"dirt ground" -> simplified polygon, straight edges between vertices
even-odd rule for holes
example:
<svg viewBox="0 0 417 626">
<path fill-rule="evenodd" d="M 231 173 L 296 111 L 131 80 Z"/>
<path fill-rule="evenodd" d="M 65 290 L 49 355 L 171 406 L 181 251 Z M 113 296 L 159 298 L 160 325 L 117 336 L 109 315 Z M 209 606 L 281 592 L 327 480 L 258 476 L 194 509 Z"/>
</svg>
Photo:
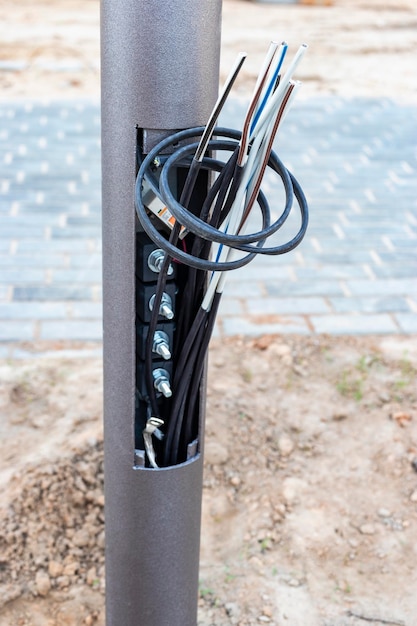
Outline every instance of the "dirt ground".
<svg viewBox="0 0 417 626">
<path fill-rule="evenodd" d="M 369 624 L 417 625 L 417 398 L 417 337 L 290 337 L 213 341 L 210 355 L 199 611 L 200 626 L 271 624 L 277 626 L 357 626 Z M 99 359 L 63 359 L 57 349 L 55 357 L 0 362 L 0 626 L 71 626 L 104 624 L 104 539 L 101 406 L 101 363 Z M 294 50 L 304 40 L 311 46 L 298 76 L 305 83 L 300 97 L 331 93 L 353 96 L 388 96 L 416 102 L 417 6 L 413 0 L 334 0 L 333 4 L 264 4 L 241 0 L 224 0 L 221 75 L 225 76 L 238 50 L 250 53 L 236 93 L 247 96 L 270 39 L 286 39 Z M 8 61 L 6 69 L 0 65 L 1 98 L 99 96 L 99 8 L 96 0 L 3 0 L 0 9 L 0 61 Z"/>
<path fill-rule="evenodd" d="M 417 366 L 417 338 L 403 337 L 333 338 L 335 337 L 287 337 L 239 338 L 213 343 L 210 354 L 200 584 L 200 626 L 273 624 L 277 626 L 358 626 L 363 623 L 416 625 L 417 610 L 417 391 L 415 385 Z M 0 367 L 0 494 L 0 626 L 56 626 L 104 623 L 104 540 L 101 402 L 101 363 L 99 359 L 64 360 L 58 357 L 1 363 Z"/>
<path fill-rule="evenodd" d="M 245 96 L 251 92 L 270 40 L 287 40 L 293 53 L 302 42 L 309 44 L 309 50 L 296 76 L 305 83 L 299 97 L 309 97 L 317 93 L 332 93 L 353 96 L 384 96 L 415 102 L 417 98 L 415 71 L 415 58 L 417 46 L 417 6 L 414 0 L 302 0 L 298 3 L 271 4 L 245 0 L 223 0 L 221 78 L 225 79 L 238 52 L 246 51 L 248 56 L 235 90 Z M 0 7 L 0 61 L 10 61 L 6 68 L 0 67 L 0 97 L 60 97 L 99 96 L 99 4 L 97 0 L 2 0 Z"/>
</svg>

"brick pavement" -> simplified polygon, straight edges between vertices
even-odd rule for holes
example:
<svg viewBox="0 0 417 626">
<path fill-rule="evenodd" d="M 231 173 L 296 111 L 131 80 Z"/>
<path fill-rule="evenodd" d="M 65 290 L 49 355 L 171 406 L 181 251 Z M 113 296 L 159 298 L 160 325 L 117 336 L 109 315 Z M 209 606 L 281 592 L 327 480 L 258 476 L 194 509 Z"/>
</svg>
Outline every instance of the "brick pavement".
<svg viewBox="0 0 417 626">
<path fill-rule="evenodd" d="M 310 226 L 305 240 L 298 249 L 280 258 L 259 257 L 249 266 L 229 275 L 216 331 L 217 335 L 277 333 L 417 333 L 417 153 L 417 108 L 383 100 L 325 97 L 296 102 L 278 137 L 277 151 L 288 168 L 293 171 L 305 190 L 310 204 Z M 97 103 L 87 101 L 47 102 L 2 102 L 0 112 L 0 355 L 8 354 L 11 342 L 38 340 L 101 340 L 100 150 L 99 145 L 100 115 Z M 222 119 L 224 125 L 235 126 L 244 114 L 244 103 L 232 99 Z M 275 179 L 268 174 L 264 185 L 269 197 L 276 198 L 275 210 L 280 210 L 281 194 Z M 288 237 L 298 223 L 294 215 L 285 231 Z"/>
</svg>

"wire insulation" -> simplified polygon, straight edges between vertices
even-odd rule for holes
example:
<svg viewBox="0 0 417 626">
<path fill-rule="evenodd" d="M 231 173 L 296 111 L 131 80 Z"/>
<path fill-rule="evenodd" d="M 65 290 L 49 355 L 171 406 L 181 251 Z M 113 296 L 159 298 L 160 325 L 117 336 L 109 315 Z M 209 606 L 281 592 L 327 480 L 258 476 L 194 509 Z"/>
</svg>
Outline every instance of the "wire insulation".
<svg viewBox="0 0 417 626">
<path fill-rule="evenodd" d="M 273 41 L 268 51 L 245 116 L 242 131 L 216 126 L 219 115 L 246 56 L 238 56 L 206 126 L 181 130 L 162 140 L 147 155 L 139 155 L 135 194 L 136 212 L 142 228 L 152 241 L 165 252 L 155 289 L 154 302 L 146 340 L 145 355 L 146 402 L 148 419 L 144 435 L 149 464 L 153 467 L 174 465 L 186 461 L 189 445 L 199 437 L 199 399 L 207 351 L 228 272 L 245 266 L 259 254 L 272 256 L 284 254 L 297 247 L 305 235 L 308 223 L 308 206 L 300 184 L 286 168 L 273 149 L 274 140 L 301 84 L 291 78 L 308 46 L 302 44 L 282 78 L 280 74 L 288 46 L 284 41 L 280 46 Z M 172 262 L 177 263 L 180 307 L 176 316 L 175 342 L 172 360 L 172 396 L 169 401 L 161 402 L 154 387 L 152 346 L 159 319 L 159 309 L 168 278 L 168 270 Z M 281 211 L 272 205 L 262 189 L 262 183 L 267 169 L 279 180 L 283 199 Z M 175 223 L 170 233 L 148 208 L 145 201 L 150 191 L 162 207 L 167 207 Z M 293 212 L 298 212 L 298 225 L 292 235 L 282 240 L 280 231 Z M 196 190 L 201 188 L 201 176 L 206 183 L 206 193 L 196 201 Z M 180 194 L 177 188 L 179 172 L 184 172 L 185 178 Z M 154 432 L 158 436 L 154 446 L 151 438 Z"/>
</svg>

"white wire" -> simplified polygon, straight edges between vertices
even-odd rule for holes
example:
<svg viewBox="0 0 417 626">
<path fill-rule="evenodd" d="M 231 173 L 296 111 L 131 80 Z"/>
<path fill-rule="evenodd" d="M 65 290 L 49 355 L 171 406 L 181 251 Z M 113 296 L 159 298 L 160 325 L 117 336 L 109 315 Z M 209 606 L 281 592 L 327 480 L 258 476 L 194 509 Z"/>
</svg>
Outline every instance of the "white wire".
<svg viewBox="0 0 417 626">
<path fill-rule="evenodd" d="M 271 68 L 273 60 L 279 45 L 276 41 L 271 41 L 267 54 L 265 58 L 257 79 L 253 94 L 252 99 L 255 97 L 261 82 L 264 76 L 268 77 L 270 73 Z M 261 103 L 265 93 L 267 87 L 269 83 L 267 79 L 262 90 L 259 98 L 257 103 Z M 254 109 L 253 117 L 257 114 L 258 106 Z"/>
<path fill-rule="evenodd" d="M 289 88 L 292 84 L 293 89 L 285 105 L 277 131 L 288 111 L 301 84 L 300 82 L 291 80 L 292 75 L 302 58 L 307 48 L 307 44 L 302 44 L 299 48 L 277 88 L 270 96 L 265 104 L 257 122 L 251 134 L 251 148 L 243 165 L 243 173 L 237 193 L 229 213 L 219 230 L 232 234 L 243 233 L 242 218 L 245 207 L 246 199 L 249 199 L 261 172 L 262 164 L 268 148 L 269 138 L 273 130 L 276 119 Z M 215 293 L 223 291 L 227 272 L 213 272 L 202 303 L 202 308 L 207 311 L 210 309 Z M 220 243 L 216 250 L 216 257 L 219 262 L 233 260 L 238 255 L 238 251 Z M 258 89 L 262 79 L 269 73 L 272 60 L 278 45 L 273 41 L 266 56 L 269 62 L 265 61 L 257 85 Z M 256 96 L 256 89 L 252 99 Z"/>
<path fill-rule="evenodd" d="M 265 132 L 261 133 L 255 137 L 251 150 L 244 168 L 244 173 L 236 197 L 229 214 L 228 218 L 222 226 L 221 230 L 234 234 L 238 233 L 243 234 L 245 230 L 245 225 L 241 226 L 241 219 L 245 206 L 245 198 L 250 198 L 257 181 L 268 146 L 269 140 L 269 136 L 272 131 L 276 120 L 274 118 L 269 120 L 269 125 L 264 127 Z M 225 285 L 227 272 L 213 272 L 211 279 L 202 303 L 203 310 L 209 310 L 216 292 L 221 293 Z M 300 81 L 290 81 L 284 94 L 284 98 L 291 84 L 293 88 L 289 96 L 276 131 L 278 131 L 292 104 L 295 96 L 301 85 Z M 217 260 L 222 262 L 235 260 L 239 253 L 236 249 L 223 245 L 218 247 Z M 278 114 L 279 110 L 275 113 Z"/>
<path fill-rule="evenodd" d="M 290 108 L 294 100 L 296 94 L 301 86 L 301 81 L 290 81 L 290 85 L 294 85 L 286 104 L 277 128 L 278 131 Z M 227 272 L 218 272 L 222 275 L 218 278 L 216 290 L 219 293 L 223 292 L 227 276 Z M 233 248 L 228 248 L 228 253 L 225 260 L 229 262 L 235 260 L 238 255 L 238 251 Z M 259 172 L 256 172 L 252 178 L 250 187 L 248 189 L 248 197 L 251 198 L 251 192 L 256 182 Z M 262 158 L 259 159 L 258 167 L 262 167 L 262 159 L 265 158 L 268 143 L 266 140 L 262 148 Z M 245 223 L 239 230 L 239 234 L 244 234 L 246 227 Z M 276 121 L 272 120 L 272 124 Z"/>
<path fill-rule="evenodd" d="M 254 129 L 252 135 L 262 131 L 264 125 L 268 123 L 268 119 L 279 103 L 282 99 L 293 73 L 307 50 L 307 44 L 302 44 L 299 48 L 291 63 L 279 84 L 279 85 L 266 104 Z"/>
<path fill-rule="evenodd" d="M 255 121 L 257 122 L 264 107 L 275 87 L 276 82 L 279 75 L 279 70 L 284 60 L 289 45 L 285 42 L 282 42 L 275 56 L 269 67 L 264 85 L 259 98 L 258 105 L 254 113 L 252 125 Z M 253 129 L 251 126 L 251 132 Z"/>
</svg>

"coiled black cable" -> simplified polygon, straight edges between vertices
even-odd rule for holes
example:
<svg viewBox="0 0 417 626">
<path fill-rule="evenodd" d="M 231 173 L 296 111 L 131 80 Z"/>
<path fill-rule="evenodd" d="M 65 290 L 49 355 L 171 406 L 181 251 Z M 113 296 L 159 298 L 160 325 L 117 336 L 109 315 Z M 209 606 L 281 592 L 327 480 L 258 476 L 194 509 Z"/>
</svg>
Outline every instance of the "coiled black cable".
<svg viewBox="0 0 417 626">
<path fill-rule="evenodd" d="M 206 155 L 197 162 L 193 157 L 205 127 L 198 127 L 178 132 L 163 140 L 140 161 L 135 190 L 135 201 L 138 218 L 145 232 L 166 254 L 158 280 L 146 347 L 145 368 L 150 412 L 164 420 L 164 436 L 159 462 L 166 466 L 185 461 L 187 457 L 187 447 L 198 434 L 198 397 L 207 349 L 222 291 L 216 292 L 210 308 L 201 308 L 205 288 L 212 272 L 230 271 L 244 266 L 259 254 L 280 255 L 296 247 L 304 237 L 308 223 L 308 206 L 300 185 L 273 151 L 265 155 L 265 165 L 281 178 L 285 199 L 284 207 L 279 217 L 272 222 L 269 203 L 261 188 L 256 188 L 256 204 L 263 224 L 258 232 L 246 234 L 227 232 L 227 219 L 237 195 L 242 177 L 242 168 L 237 162 L 241 133 L 227 128 L 216 128 L 208 145 Z M 172 396 L 167 415 L 158 415 L 159 408 L 152 378 L 152 340 L 157 324 L 159 307 L 167 278 L 167 270 L 172 259 L 188 268 L 185 282 L 181 311 L 177 313 L 177 346 L 174 361 Z M 169 237 L 161 229 L 161 224 L 150 213 L 144 203 L 142 191 L 146 185 L 167 207 L 177 222 Z M 202 203 L 200 214 L 195 216 L 188 206 L 199 170 L 206 170 L 216 177 Z M 288 242 L 278 245 L 267 245 L 268 240 L 284 225 L 294 206 L 294 198 L 298 206 L 301 218 L 298 231 Z M 242 252 L 241 257 L 223 261 L 209 259 L 212 244 Z M 179 199 L 171 186 L 178 168 L 189 170 L 186 182 Z M 181 225 L 187 229 L 184 249 L 179 237 Z M 213 153 L 231 155 L 222 160 Z M 155 159 L 161 163 L 159 171 L 155 172 Z M 170 152 L 170 156 L 160 156 Z"/>
</svg>

